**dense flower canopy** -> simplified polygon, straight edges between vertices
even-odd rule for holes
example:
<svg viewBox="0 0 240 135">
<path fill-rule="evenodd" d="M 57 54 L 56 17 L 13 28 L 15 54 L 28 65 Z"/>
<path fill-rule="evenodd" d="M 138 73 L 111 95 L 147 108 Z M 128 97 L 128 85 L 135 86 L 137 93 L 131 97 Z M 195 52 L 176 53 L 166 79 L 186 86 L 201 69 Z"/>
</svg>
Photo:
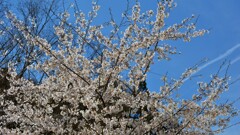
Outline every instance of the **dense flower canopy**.
<svg viewBox="0 0 240 135">
<path fill-rule="evenodd" d="M 4 134 L 12 133 L 25 134 L 29 133 L 34 134 L 203 134 L 214 133 L 220 131 L 226 127 L 231 117 L 235 116 L 237 111 L 233 109 L 231 103 L 217 104 L 216 101 L 219 97 L 221 93 L 228 89 L 228 76 L 219 77 L 217 74 L 213 75 L 209 83 L 201 82 L 198 83 L 198 92 L 190 99 L 177 100 L 173 98 L 173 93 L 182 86 L 185 80 L 191 76 L 191 74 L 198 70 L 197 66 L 187 69 L 177 80 L 170 79 L 164 75 L 161 80 L 165 84 L 160 87 L 159 92 L 154 93 L 146 88 L 146 76 L 152 64 L 154 58 L 170 60 L 169 55 L 178 53 L 177 50 L 170 45 L 165 44 L 164 41 L 181 39 L 188 42 L 192 38 L 204 35 L 208 31 L 204 30 L 196 30 L 194 20 L 194 16 L 184 19 L 181 23 L 170 26 L 165 26 L 165 19 L 168 18 L 170 10 L 175 7 L 175 3 L 171 0 L 161 0 L 158 4 L 157 12 L 150 10 L 143 13 L 141 11 L 140 3 L 135 3 L 130 14 L 128 10 L 122 14 L 123 21 L 118 25 L 113 19 L 107 24 L 113 28 L 108 36 L 102 33 L 106 25 L 94 25 L 90 22 L 95 18 L 100 7 L 97 3 L 92 2 L 92 11 L 87 15 L 83 12 L 74 12 L 75 24 L 69 23 L 70 13 L 66 11 L 59 16 L 60 21 L 58 25 L 54 26 L 55 32 L 58 38 L 59 44 L 54 47 L 45 39 L 34 35 L 31 30 L 10 11 L 6 12 L 7 18 L 11 21 L 12 25 L 22 32 L 24 38 L 27 42 L 28 46 L 37 46 L 45 55 L 47 59 L 43 61 L 38 61 L 27 68 L 38 71 L 44 71 L 47 75 L 40 84 L 18 77 L 13 63 L 8 65 L 8 79 L 10 84 L 10 88 L 1 90 L 0 97 L 0 132 Z M 89 52 L 96 52 L 93 58 L 89 56 Z M 16 42 L 20 40 L 16 37 Z M 77 45 L 72 43 L 77 41 Z M 34 19 L 32 24 L 34 27 Z"/>
</svg>

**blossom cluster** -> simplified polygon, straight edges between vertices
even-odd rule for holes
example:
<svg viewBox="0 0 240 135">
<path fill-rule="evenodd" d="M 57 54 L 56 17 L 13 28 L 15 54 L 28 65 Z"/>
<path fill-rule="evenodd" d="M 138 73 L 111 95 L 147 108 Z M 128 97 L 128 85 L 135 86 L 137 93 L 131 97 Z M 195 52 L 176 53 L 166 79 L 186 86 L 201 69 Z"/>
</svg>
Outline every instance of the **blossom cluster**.
<svg viewBox="0 0 240 135">
<path fill-rule="evenodd" d="M 189 42 L 191 38 L 200 36 L 207 32 L 206 30 L 196 30 L 195 24 L 190 22 L 194 19 L 194 16 L 183 20 L 180 24 L 176 24 L 166 27 L 165 20 L 168 16 L 168 11 L 174 7 L 174 2 L 171 0 L 162 0 L 158 4 L 157 12 L 155 17 L 152 9 L 142 14 L 140 3 L 137 3 L 133 6 L 131 15 L 122 16 L 127 20 L 128 26 L 123 29 L 115 22 L 109 23 L 114 29 L 108 37 L 102 33 L 103 25 L 99 26 L 95 26 L 91 24 L 92 19 L 96 17 L 100 6 L 93 2 L 93 9 L 89 14 L 89 21 L 83 12 L 76 12 L 74 16 L 76 20 L 74 25 L 67 22 L 71 14 L 66 11 L 60 16 L 61 20 L 58 25 L 54 26 L 56 35 L 59 43 L 54 49 L 47 40 L 33 34 L 12 12 L 7 12 L 6 15 L 13 25 L 21 31 L 26 41 L 31 45 L 37 46 L 50 58 L 42 62 L 39 62 L 28 67 L 34 70 L 43 70 L 48 76 L 38 85 L 30 81 L 23 78 L 16 78 L 16 71 L 10 63 L 8 68 L 10 77 L 7 77 L 10 83 L 11 88 L 2 90 L 0 94 L 0 131 L 3 135 L 11 133 L 16 134 L 199 134 L 214 133 L 216 129 L 224 129 L 227 125 L 231 116 L 236 115 L 236 111 L 233 109 L 231 103 L 218 105 L 216 101 L 219 97 L 221 93 L 228 89 L 228 77 L 213 76 L 210 83 L 200 82 L 198 92 L 192 99 L 184 100 L 174 100 L 173 95 L 183 84 L 185 79 L 191 76 L 198 68 L 190 68 L 185 71 L 180 78 L 169 82 L 166 76 L 161 77 L 164 84 L 156 94 L 147 89 L 142 90 L 141 88 L 153 63 L 155 56 L 160 60 L 169 59 L 170 55 L 177 53 L 176 49 L 170 45 L 162 44 L 165 40 L 175 40 L 182 39 Z M 94 57 L 88 57 L 88 51 L 98 52 Z M 102 46 L 101 52 L 98 51 L 98 44 Z M 72 45 L 76 36 L 77 45 Z"/>
</svg>

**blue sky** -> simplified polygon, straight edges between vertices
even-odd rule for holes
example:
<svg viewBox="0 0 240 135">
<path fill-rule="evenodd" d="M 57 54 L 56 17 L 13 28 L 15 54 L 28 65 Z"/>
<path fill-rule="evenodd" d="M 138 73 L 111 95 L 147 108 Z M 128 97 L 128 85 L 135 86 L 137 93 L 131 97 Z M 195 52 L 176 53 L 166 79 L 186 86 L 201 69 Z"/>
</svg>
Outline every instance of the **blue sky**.
<svg viewBox="0 0 240 135">
<path fill-rule="evenodd" d="M 203 28 L 210 29 L 210 33 L 205 35 L 205 36 L 194 39 L 190 43 L 178 42 L 174 43 L 182 54 L 178 56 L 174 56 L 170 62 L 165 62 L 159 63 L 153 66 L 152 71 L 156 73 L 161 72 L 161 73 L 168 72 L 168 74 L 174 76 L 178 76 L 188 67 L 192 66 L 204 58 L 208 58 L 210 61 L 222 55 L 229 49 L 235 46 L 240 43 L 240 19 L 239 15 L 240 11 L 240 0 L 179 0 L 175 2 L 179 5 L 173 10 L 171 16 L 170 14 L 169 22 L 179 22 L 180 19 L 191 15 L 192 14 L 199 15 L 197 27 L 201 29 Z M 198 74 L 202 74 L 204 76 L 201 78 L 196 78 L 192 80 L 187 81 L 185 85 L 180 89 L 179 94 L 185 96 L 183 97 L 191 96 L 192 93 L 196 92 L 196 85 L 195 85 L 197 81 L 205 81 L 209 79 L 209 75 L 217 72 L 219 67 L 225 59 L 234 61 L 233 60 L 240 57 L 240 48 L 238 48 L 226 57 L 213 64 L 208 66 L 199 72 Z M 234 100 L 240 96 L 240 82 L 233 84 L 228 92 L 224 93 L 221 101 L 226 101 L 227 99 Z M 240 60 L 230 66 L 229 73 L 232 77 L 232 81 L 240 76 Z M 158 91 L 159 87 L 158 82 L 159 80 L 159 76 L 153 74 L 149 74 L 148 79 L 148 87 Z M 240 124 L 225 131 L 222 135 L 238 135 L 240 132 Z M 232 123 L 240 121 L 239 117 L 232 121 Z M 235 106 L 240 109 L 240 103 L 238 102 Z M 155 6 L 150 4 L 149 4 L 149 6 Z"/>
<path fill-rule="evenodd" d="M 226 51 L 240 43 L 240 4 L 240 0 L 175 0 L 178 6 L 173 10 L 171 12 L 170 17 L 166 21 L 168 25 L 175 23 L 181 22 L 181 20 L 194 14 L 198 16 L 197 28 L 202 29 L 210 29 L 210 33 L 202 37 L 197 38 L 188 43 L 180 41 L 174 42 L 170 42 L 183 54 L 179 55 L 173 56 L 171 61 L 164 61 L 157 63 L 152 67 L 147 79 L 148 88 L 154 91 L 159 91 L 160 84 L 160 76 L 157 74 L 164 74 L 168 71 L 168 75 L 176 78 L 180 76 L 182 72 L 186 70 L 186 68 L 193 66 L 203 59 L 208 57 L 209 61 L 222 56 Z M 197 85 L 196 82 L 209 80 L 209 75 L 216 73 L 219 67 L 225 59 L 228 60 L 233 60 L 240 57 L 240 47 L 226 57 L 206 67 L 196 74 L 204 75 L 200 78 L 195 78 L 192 80 L 188 80 L 178 93 L 184 97 L 189 97 L 196 92 Z M 109 19 L 109 14 L 108 9 L 111 8 L 115 19 L 119 19 L 126 6 L 126 0 L 99 0 L 101 7 L 99 15 L 96 19 L 96 23 L 100 23 Z M 234 100 L 240 96 L 240 81 L 231 86 L 229 91 L 224 94 L 221 101 L 226 101 L 227 99 Z M 238 77 L 240 77 L 240 60 L 230 66 L 229 73 L 232 77 L 232 81 Z M 156 9 L 156 0 L 138 0 L 141 4 L 142 10 Z M 89 11 L 91 5 L 89 0 L 79 0 L 79 7 L 84 11 Z M 223 135 L 238 135 L 240 132 L 240 125 L 228 129 Z M 235 118 L 232 123 L 240 121 L 240 118 Z M 240 110 L 240 101 L 236 105 Z"/>
</svg>

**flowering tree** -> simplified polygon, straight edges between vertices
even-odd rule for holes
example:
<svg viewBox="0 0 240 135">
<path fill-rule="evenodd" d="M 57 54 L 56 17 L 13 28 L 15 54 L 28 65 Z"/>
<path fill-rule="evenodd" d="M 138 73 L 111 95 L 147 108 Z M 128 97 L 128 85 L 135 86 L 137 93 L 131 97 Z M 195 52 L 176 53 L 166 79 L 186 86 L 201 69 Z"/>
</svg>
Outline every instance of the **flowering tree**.
<svg viewBox="0 0 240 135">
<path fill-rule="evenodd" d="M 140 3 L 137 3 L 132 7 L 131 14 L 129 9 L 123 13 L 122 22 L 118 24 L 112 19 L 108 24 L 113 28 L 108 36 L 102 33 L 106 25 L 92 25 L 92 20 L 97 16 L 97 12 L 100 7 L 96 2 L 92 3 L 92 10 L 87 18 L 83 12 L 76 10 L 75 15 L 75 24 L 70 24 L 68 19 L 70 15 L 67 11 L 58 16 L 61 20 L 58 25 L 54 26 L 56 36 L 58 37 L 58 46 L 53 48 L 51 44 L 45 39 L 39 36 L 34 35 L 31 30 L 10 11 L 6 12 L 6 16 L 11 22 L 14 27 L 21 31 L 29 46 L 37 46 L 44 54 L 48 59 L 37 62 L 26 68 L 33 70 L 44 70 L 48 76 L 38 86 L 30 81 L 23 78 L 18 78 L 13 62 L 8 65 L 8 79 L 10 84 L 10 88 L 2 90 L 0 94 L 0 119 L 1 133 L 5 134 L 9 133 L 28 134 L 26 133 L 39 134 L 206 134 L 218 132 L 227 127 L 230 118 L 237 114 L 233 108 L 231 103 L 217 104 L 216 101 L 221 93 L 228 89 L 228 76 L 219 77 L 218 75 L 213 75 L 210 83 L 202 82 L 199 83 L 198 93 L 194 94 L 192 99 L 175 100 L 172 95 L 182 86 L 185 80 L 198 70 L 197 66 L 188 69 L 177 79 L 169 81 L 167 76 L 162 77 L 163 85 L 158 93 L 154 93 L 147 89 L 145 84 L 146 76 L 153 62 L 153 58 L 157 57 L 159 60 L 168 59 L 171 54 L 177 54 L 176 49 L 171 46 L 163 43 L 167 40 L 175 40 L 182 39 L 189 42 L 191 38 L 200 36 L 207 32 L 206 30 L 195 30 L 194 16 L 183 20 L 181 23 L 166 27 L 165 23 L 165 19 L 169 16 L 169 12 L 175 5 L 172 0 L 161 0 L 158 4 L 157 12 L 155 13 L 151 10 L 141 13 Z M 94 57 L 89 57 L 89 52 L 96 52 Z M 72 44 L 76 38 L 77 44 Z"/>
</svg>

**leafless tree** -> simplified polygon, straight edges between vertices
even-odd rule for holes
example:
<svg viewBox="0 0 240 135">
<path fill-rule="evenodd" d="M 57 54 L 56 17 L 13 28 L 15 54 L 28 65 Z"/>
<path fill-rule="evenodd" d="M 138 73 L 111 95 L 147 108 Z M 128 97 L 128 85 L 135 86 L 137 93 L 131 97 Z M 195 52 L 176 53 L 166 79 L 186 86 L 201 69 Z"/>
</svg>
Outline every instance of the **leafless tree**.
<svg viewBox="0 0 240 135">
<path fill-rule="evenodd" d="M 22 33 L 10 24 L 7 18 L 4 18 L 4 12 L 7 12 L 8 10 L 12 10 L 17 13 L 18 18 L 19 18 L 23 21 L 24 25 L 30 29 L 32 35 L 37 36 L 43 37 L 53 46 L 57 44 L 57 39 L 54 33 L 52 26 L 58 20 L 54 19 L 53 11 L 58 12 L 59 8 L 58 5 L 60 1 L 54 0 L 40 0 L 42 1 L 36 0 L 25 0 L 19 1 L 15 4 L 10 1 L 5 1 L 1 0 L 0 3 L 1 7 L 0 8 L 1 10 L 0 15 L 3 20 L 0 21 L 5 22 L 0 24 L 0 30 L 5 33 L 0 39 L 0 67 L 3 68 L 7 67 L 10 62 L 15 64 L 15 68 L 16 66 L 18 71 L 17 79 L 23 77 L 36 82 L 34 83 L 40 83 L 42 77 L 46 76 L 45 75 L 44 71 L 39 72 L 27 69 L 28 66 L 35 63 L 40 62 L 47 58 L 39 49 L 37 46 L 24 40 Z M 32 46 L 28 46 L 29 43 Z"/>
</svg>

